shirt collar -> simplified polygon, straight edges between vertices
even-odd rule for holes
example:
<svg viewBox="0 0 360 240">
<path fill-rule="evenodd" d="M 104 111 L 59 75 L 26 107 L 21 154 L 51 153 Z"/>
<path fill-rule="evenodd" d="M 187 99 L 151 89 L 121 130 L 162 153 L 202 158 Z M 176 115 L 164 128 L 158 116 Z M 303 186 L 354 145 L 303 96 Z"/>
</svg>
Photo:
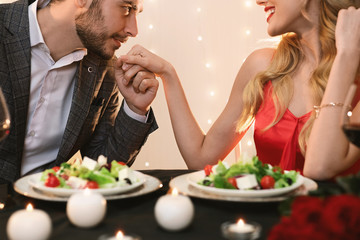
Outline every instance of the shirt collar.
<svg viewBox="0 0 360 240">
<path fill-rule="evenodd" d="M 37 9 L 39 1 L 40 0 L 36 0 L 35 2 L 30 5 L 28 9 L 29 19 L 30 40 L 31 47 L 33 47 L 37 45 L 42 43 L 45 44 L 39 25 L 37 19 Z"/>
</svg>

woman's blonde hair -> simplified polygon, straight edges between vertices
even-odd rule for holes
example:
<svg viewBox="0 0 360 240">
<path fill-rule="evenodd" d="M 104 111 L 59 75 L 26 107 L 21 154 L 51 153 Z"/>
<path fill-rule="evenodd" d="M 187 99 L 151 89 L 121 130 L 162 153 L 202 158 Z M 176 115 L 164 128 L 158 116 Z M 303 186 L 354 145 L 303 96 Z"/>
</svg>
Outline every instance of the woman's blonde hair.
<svg viewBox="0 0 360 240">
<path fill-rule="evenodd" d="M 272 81 L 273 90 L 271 95 L 275 105 L 275 116 L 271 123 L 264 130 L 268 129 L 275 125 L 282 117 L 288 107 L 293 94 L 293 84 L 291 79 L 291 75 L 296 69 L 298 65 L 305 56 L 301 47 L 300 40 L 296 34 L 292 33 L 288 33 L 283 35 L 274 55 L 269 67 L 264 71 L 257 74 L 253 80 L 248 83 L 244 90 L 243 100 L 244 102 L 244 108 L 238 123 L 238 131 L 245 131 L 253 121 L 262 103 L 264 96 L 263 88 L 268 81 Z M 310 81 L 314 104 L 319 105 L 323 96 L 331 68 L 336 54 L 335 39 L 335 29 L 338 12 L 343 9 L 353 6 L 360 8 L 360 0 L 320 0 L 320 15 L 319 34 L 321 46 L 321 58 L 317 68 L 313 71 Z M 315 114 L 313 113 L 310 118 L 304 126 L 299 137 L 299 144 L 303 155 L 306 149 L 306 143 L 314 122 Z"/>
</svg>

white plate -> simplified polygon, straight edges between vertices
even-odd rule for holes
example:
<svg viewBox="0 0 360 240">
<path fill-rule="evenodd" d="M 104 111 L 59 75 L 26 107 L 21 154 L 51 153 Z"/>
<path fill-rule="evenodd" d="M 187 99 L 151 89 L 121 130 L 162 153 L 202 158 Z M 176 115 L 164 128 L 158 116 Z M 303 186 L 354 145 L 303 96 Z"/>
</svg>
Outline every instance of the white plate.
<svg viewBox="0 0 360 240">
<path fill-rule="evenodd" d="M 29 181 L 29 185 L 43 192 L 60 196 L 63 196 L 68 197 L 73 194 L 76 193 L 83 191 L 83 189 L 74 189 L 56 188 L 48 187 L 44 185 L 44 182 L 40 181 L 40 179 L 42 175 L 42 173 L 35 173 L 37 174 L 30 175 Z M 144 183 L 144 179 L 143 174 L 137 171 L 134 171 L 135 176 L 139 179 L 139 181 L 130 185 L 121 186 L 117 186 L 112 188 L 106 188 L 92 189 L 92 192 L 99 193 L 105 196 L 106 195 L 110 195 L 122 193 L 127 192 L 136 188 L 140 186 Z"/>
<path fill-rule="evenodd" d="M 292 191 L 296 189 L 302 185 L 305 178 L 299 174 L 298 175 L 295 183 L 294 183 L 288 187 L 281 188 L 277 189 L 272 189 L 250 190 L 227 189 L 218 188 L 200 185 L 198 182 L 205 178 L 205 174 L 203 170 L 201 170 L 190 174 L 187 179 L 190 185 L 200 189 L 203 191 L 219 195 L 227 196 L 244 197 L 267 197 L 280 195 L 285 194 Z"/>
<path fill-rule="evenodd" d="M 43 200 L 50 201 L 55 201 L 66 202 L 70 196 L 62 196 L 48 192 L 49 191 L 43 191 L 38 188 L 34 187 L 29 184 L 29 180 L 35 175 L 31 175 L 18 179 L 14 184 L 14 188 L 16 192 L 27 197 Z M 125 191 L 127 192 L 122 192 L 114 193 L 110 195 L 103 195 L 108 200 L 114 200 L 128 198 L 143 195 L 154 191 L 162 187 L 162 183 L 159 179 L 149 175 L 138 172 L 143 176 L 143 183 L 135 188 Z"/>
<path fill-rule="evenodd" d="M 217 194 L 211 192 L 205 191 L 190 184 L 188 179 L 190 175 L 197 173 L 198 172 L 193 172 L 195 173 L 184 174 L 176 177 L 171 180 L 169 184 L 171 188 L 176 188 L 181 193 L 188 196 L 210 200 L 232 201 L 235 202 L 275 202 L 282 201 L 292 196 L 297 195 L 307 195 L 309 191 L 316 190 L 318 187 L 317 183 L 309 178 L 303 177 L 303 184 L 299 187 L 293 191 L 291 191 L 285 194 L 274 196 L 265 197 L 261 197 L 257 196 L 253 197 L 233 196 Z"/>
</svg>

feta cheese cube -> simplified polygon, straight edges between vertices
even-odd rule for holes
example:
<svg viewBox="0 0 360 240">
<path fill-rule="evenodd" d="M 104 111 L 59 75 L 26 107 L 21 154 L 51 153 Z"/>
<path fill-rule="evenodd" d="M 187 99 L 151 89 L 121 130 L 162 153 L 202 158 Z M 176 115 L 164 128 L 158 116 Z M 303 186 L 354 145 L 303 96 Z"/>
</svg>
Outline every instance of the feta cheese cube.
<svg viewBox="0 0 360 240">
<path fill-rule="evenodd" d="M 82 164 L 82 166 L 87 167 L 88 169 L 93 171 L 93 169 L 94 171 L 97 165 L 97 161 L 94 160 L 87 157 L 84 157 Z"/>
<path fill-rule="evenodd" d="M 101 166 L 108 164 L 107 163 L 107 158 L 105 156 L 101 155 L 100 155 L 97 160 L 98 165 Z"/>
<path fill-rule="evenodd" d="M 253 174 L 248 174 L 250 175 L 245 175 L 241 177 L 236 178 L 236 182 L 239 189 L 242 190 L 250 189 L 258 186 L 257 180 L 255 175 Z"/>
<path fill-rule="evenodd" d="M 77 189 L 81 189 L 85 188 L 85 187 L 87 183 L 87 181 L 83 179 L 79 178 L 78 177 L 70 176 L 68 180 L 65 182 L 70 186 L 72 187 L 70 188 Z"/>
</svg>

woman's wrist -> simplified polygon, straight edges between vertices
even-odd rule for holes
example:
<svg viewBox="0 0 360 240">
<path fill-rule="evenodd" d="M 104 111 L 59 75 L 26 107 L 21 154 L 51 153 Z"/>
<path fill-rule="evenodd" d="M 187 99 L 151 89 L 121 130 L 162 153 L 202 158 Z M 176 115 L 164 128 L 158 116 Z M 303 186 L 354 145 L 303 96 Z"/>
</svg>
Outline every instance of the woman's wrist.
<svg viewBox="0 0 360 240">
<path fill-rule="evenodd" d="M 177 74 L 175 69 L 169 62 L 164 69 L 164 71 L 158 76 L 164 81 L 168 81 L 176 76 L 177 76 Z"/>
</svg>

